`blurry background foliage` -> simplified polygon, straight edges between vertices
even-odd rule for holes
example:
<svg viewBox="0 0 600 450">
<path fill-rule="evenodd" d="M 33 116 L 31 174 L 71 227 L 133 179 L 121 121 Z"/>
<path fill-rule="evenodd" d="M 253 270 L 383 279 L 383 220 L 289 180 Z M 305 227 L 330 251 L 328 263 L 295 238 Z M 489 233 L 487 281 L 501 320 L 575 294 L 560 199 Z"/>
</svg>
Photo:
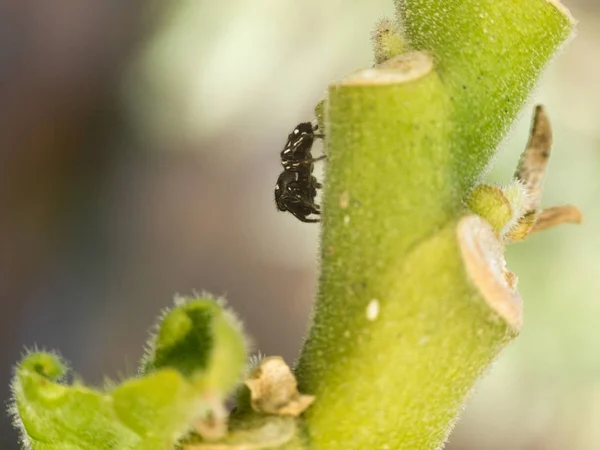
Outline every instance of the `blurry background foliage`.
<svg viewBox="0 0 600 450">
<path fill-rule="evenodd" d="M 105 373 L 114 378 L 134 372 L 147 329 L 163 306 L 171 304 L 173 295 L 203 289 L 226 295 L 260 348 L 267 355 L 282 355 L 291 362 L 299 349 L 316 286 L 318 226 L 303 225 L 289 215 L 275 212 L 272 187 L 280 169 L 278 157 L 288 132 L 299 122 L 311 119 L 313 106 L 321 99 L 329 81 L 371 63 L 370 30 L 376 20 L 392 13 L 392 0 L 353 1 L 347 0 L 229 0 L 217 2 L 186 0 L 165 8 L 161 2 L 25 1 L 0 3 L 0 302 L 0 393 L 7 399 L 9 375 L 25 344 L 60 349 L 86 381 L 101 384 Z M 508 251 L 509 266 L 520 278 L 519 287 L 525 301 L 525 327 L 519 339 L 511 345 L 479 387 L 450 441 L 449 449 L 600 449 L 600 326 L 600 38 L 600 4 L 594 0 L 564 0 L 580 22 L 578 37 L 548 70 L 532 101 L 546 104 L 554 126 L 555 142 L 545 189 L 544 205 L 574 202 L 585 212 L 585 223 L 578 227 L 561 227 L 534 236 Z M 525 144 L 532 107 L 527 107 L 510 137 L 502 144 L 489 180 L 507 183 Z M 0 419 L 0 449 L 16 449 L 16 436 L 5 416 Z"/>
</svg>

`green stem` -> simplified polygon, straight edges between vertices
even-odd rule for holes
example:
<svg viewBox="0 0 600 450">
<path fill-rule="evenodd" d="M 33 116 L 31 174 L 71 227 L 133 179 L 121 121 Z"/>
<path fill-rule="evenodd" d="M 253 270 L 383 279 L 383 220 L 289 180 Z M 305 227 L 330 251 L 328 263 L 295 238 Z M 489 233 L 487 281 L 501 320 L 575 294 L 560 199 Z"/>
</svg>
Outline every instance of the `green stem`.
<svg viewBox="0 0 600 450">
<path fill-rule="evenodd" d="M 307 412 L 308 432 L 317 448 L 337 449 L 360 448 L 436 448 L 445 438 L 449 426 L 477 377 L 514 333 L 510 325 L 498 319 L 471 286 L 464 271 L 456 237 L 456 221 L 451 218 L 459 213 L 458 206 L 452 207 L 452 164 L 446 141 L 449 131 L 448 100 L 430 58 L 422 54 L 412 54 L 399 58 L 401 63 L 396 69 L 370 69 L 357 74 L 330 88 L 327 189 L 324 200 L 323 271 L 314 322 L 297 369 L 302 391 L 316 395 L 317 401 Z"/>
<path fill-rule="evenodd" d="M 510 127 L 545 67 L 571 34 L 575 23 L 568 11 L 556 0 L 395 0 L 396 7 L 412 49 L 433 52 L 436 56 L 440 75 L 452 100 L 454 122 L 459 125 L 452 139 L 452 151 L 463 196 L 480 179 L 498 144 Z"/>
<path fill-rule="evenodd" d="M 559 7 L 546 1 L 407 1 L 402 3 L 405 29 L 412 48 L 430 50 L 432 54 L 413 52 L 393 59 L 373 69 L 357 72 L 329 88 L 326 123 L 328 161 L 323 203 L 322 269 L 313 322 L 297 367 L 300 391 L 318 398 L 305 415 L 307 432 L 315 449 L 437 449 L 444 443 L 471 387 L 505 345 L 519 332 L 521 321 L 520 298 L 514 289 L 514 276 L 504 269 L 503 248 L 488 223 L 474 217 L 462 218 L 464 195 L 483 171 L 497 143 L 516 114 L 544 65 L 571 31 L 572 19 Z"/>
</svg>

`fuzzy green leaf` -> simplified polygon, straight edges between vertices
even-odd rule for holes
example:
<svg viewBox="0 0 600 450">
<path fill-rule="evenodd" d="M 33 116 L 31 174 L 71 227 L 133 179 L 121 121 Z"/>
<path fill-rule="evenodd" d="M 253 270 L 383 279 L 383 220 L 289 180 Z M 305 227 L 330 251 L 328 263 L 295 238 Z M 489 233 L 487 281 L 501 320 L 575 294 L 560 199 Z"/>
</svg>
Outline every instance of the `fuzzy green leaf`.
<svg viewBox="0 0 600 450">
<path fill-rule="evenodd" d="M 14 399 L 13 413 L 22 433 L 22 441 L 34 449 L 53 450 L 63 449 L 84 450 L 90 449 L 161 450 L 171 447 L 195 425 L 202 426 L 205 419 L 212 423 L 218 421 L 219 430 L 224 427 L 223 404 L 225 397 L 239 380 L 245 363 L 245 340 L 235 319 L 212 299 L 206 298 L 181 303 L 165 315 L 155 341 L 154 358 L 149 355 L 146 361 L 144 374 L 138 378 L 127 380 L 110 391 L 104 392 L 88 388 L 78 383 L 70 385 L 60 383 L 66 372 L 66 366 L 55 355 L 48 353 L 35 353 L 26 357 L 17 368 L 12 384 Z"/>
<path fill-rule="evenodd" d="M 145 449 L 156 449 L 169 448 L 190 429 L 193 420 L 203 416 L 209 410 L 210 406 L 203 398 L 201 393 L 190 384 L 180 373 L 172 369 L 162 369 L 142 378 L 129 380 L 117 387 L 112 393 L 115 411 L 120 422 L 140 436 L 142 440 L 136 448 Z"/>
<path fill-rule="evenodd" d="M 210 390 L 216 394 L 225 395 L 238 383 L 243 372 L 246 358 L 246 339 L 236 318 L 228 311 L 222 308 L 217 301 L 209 297 L 194 299 L 182 299 L 177 307 L 167 312 L 159 325 L 159 331 L 150 344 L 150 348 L 143 364 L 143 371 L 147 372 L 165 367 L 175 368 L 204 390 Z"/>
<path fill-rule="evenodd" d="M 398 26 L 395 22 L 387 19 L 383 19 L 378 23 L 372 33 L 372 38 L 375 58 L 375 63 L 379 64 L 384 62 L 407 51 L 407 45 L 403 35 Z"/>
<path fill-rule="evenodd" d="M 498 233 L 513 220 L 513 211 L 510 201 L 501 188 L 494 186 L 483 184 L 477 186 L 469 195 L 467 199 L 467 205 L 471 211 L 487 220 Z"/>
<path fill-rule="evenodd" d="M 22 441 L 35 450 L 54 450 L 71 449 L 75 450 L 104 449 L 136 449 L 141 442 L 141 437 L 118 420 L 110 396 L 77 384 L 70 386 L 57 383 L 66 372 L 66 366 L 55 355 L 48 353 L 35 353 L 26 357 L 18 366 L 12 384 L 16 422 L 20 425 L 22 433 Z"/>
</svg>

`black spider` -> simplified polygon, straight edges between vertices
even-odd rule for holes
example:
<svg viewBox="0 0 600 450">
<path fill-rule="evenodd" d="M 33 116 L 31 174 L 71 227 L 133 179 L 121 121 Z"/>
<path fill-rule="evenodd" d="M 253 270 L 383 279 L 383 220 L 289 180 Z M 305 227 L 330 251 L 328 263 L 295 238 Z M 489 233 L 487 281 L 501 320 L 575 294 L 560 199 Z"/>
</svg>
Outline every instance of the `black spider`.
<svg viewBox="0 0 600 450">
<path fill-rule="evenodd" d="M 307 122 L 299 124 L 289 136 L 286 144 L 281 154 L 281 163 L 284 169 L 278 178 L 275 190 L 275 199 L 278 210 L 283 211 L 288 211 L 301 221 L 310 223 L 319 222 L 318 218 L 309 218 L 310 214 L 320 215 L 320 207 L 315 202 L 317 191 L 321 186 L 312 174 L 314 162 L 324 159 L 325 155 L 316 158 L 312 157 L 311 150 L 315 138 L 323 138 L 322 134 L 316 133 L 318 126 Z"/>
</svg>

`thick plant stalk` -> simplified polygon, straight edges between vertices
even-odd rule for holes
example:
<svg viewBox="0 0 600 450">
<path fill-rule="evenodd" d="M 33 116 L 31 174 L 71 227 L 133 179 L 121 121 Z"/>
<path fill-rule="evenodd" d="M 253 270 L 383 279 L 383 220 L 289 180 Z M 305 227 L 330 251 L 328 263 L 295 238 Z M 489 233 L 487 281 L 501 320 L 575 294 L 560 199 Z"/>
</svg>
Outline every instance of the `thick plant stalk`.
<svg viewBox="0 0 600 450">
<path fill-rule="evenodd" d="M 505 135 L 543 70 L 559 48 L 571 34 L 574 26 L 574 19 L 558 0 L 394 0 L 409 42 L 414 49 L 433 52 L 436 56 L 440 75 L 452 100 L 453 119 L 457 125 L 451 143 L 456 173 L 463 196 L 480 179 L 499 142 Z"/>
<path fill-rule="evenodd" d="M 405 54 L 376 67 L 356 73 L 330 87 L 326 123 L 328 164 L 323 205 L 322 268 L 314 320 L 296 369 L 301 392 L 317 396 L 305 416 L 308 436 L 316 449 L 436 449 L 443 445 L 471 388 L 500 351 L 519 331 L 521 324 L 521 300 L 515 289 L 516 277 L 504 268 L 503 245 L 488 222 L 464 213 L 464 196 L 481 175 L 497 143 L 516 114 L 545 64 L 569 34 L 573 21 L 559 5 L 545 1 L 408 1 L 399 3 L 410 47 L 429 51 Z"/>
<path fill-rule="evenodd" d="M 457 236 L 456 209 L 449 208 L 452 190 L 451 159 L 446 142 L 448 134 L 448 101 L 431 59 L 425 54 L 410 54 L 396 62 L 399 67 L 362 71 L 330 88 L 329 170 L 324 208 L 323 265 L 320 296 L 311 332 L 297 370 L 303 392 L 314 394 L 318 401 L 307 411 L 308 431 L 317 448 L 337 449 L 360 448 L 436 448 L 445 439 L 447 431 L 475 380 L 520 326 L 519 310 L 507 321 L 492 310 L 472 286 L 463 267 Z M 509 292 L 501 302 L 512 302 Z"/>
</svg>

